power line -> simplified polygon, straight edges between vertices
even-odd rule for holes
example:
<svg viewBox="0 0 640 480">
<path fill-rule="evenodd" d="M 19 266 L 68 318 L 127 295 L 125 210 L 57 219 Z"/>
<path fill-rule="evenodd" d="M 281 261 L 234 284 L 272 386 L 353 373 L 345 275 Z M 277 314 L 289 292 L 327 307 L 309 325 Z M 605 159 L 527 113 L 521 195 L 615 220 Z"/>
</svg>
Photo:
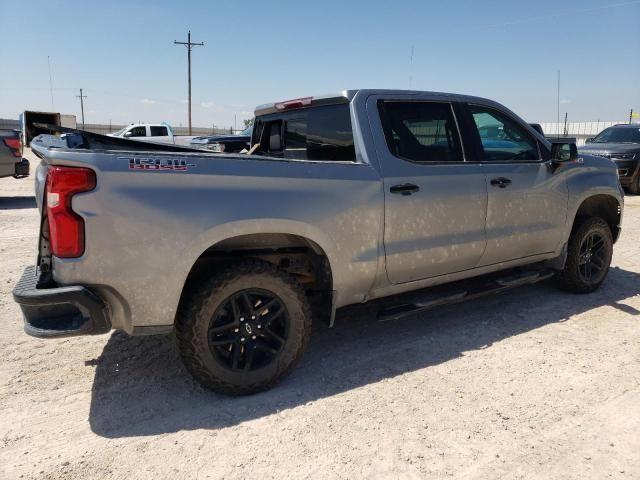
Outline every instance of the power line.
<svg viewBox="0 0 640 480">
<path fill-rule="evenodd" d="M 188 32 L 188 38 L 187 42 L 179 42 L 174 40 L 174 44 L 180 45 L 184 45 L 187 47 L 188 57 L 188 127 L 189 135 L 193 134 L 192 133 L 191 102 L 191 51 L 194 46 L 204 46 L 204 42 L 196 43 L 191 41 L 190 29 Z"/>
<path fill-rule="evenodd" d="M 86 95 L 83 95 L 83 90 L 84 89 L 80 88 L 80 96 L 76 95 L 76 98 L 80 98 L 81 107 L 82 123 L 83 131 L 85 127 L 84 107 L 83 102 L 84 98 L 88 98 L 87 97 Z"/>
</svg>

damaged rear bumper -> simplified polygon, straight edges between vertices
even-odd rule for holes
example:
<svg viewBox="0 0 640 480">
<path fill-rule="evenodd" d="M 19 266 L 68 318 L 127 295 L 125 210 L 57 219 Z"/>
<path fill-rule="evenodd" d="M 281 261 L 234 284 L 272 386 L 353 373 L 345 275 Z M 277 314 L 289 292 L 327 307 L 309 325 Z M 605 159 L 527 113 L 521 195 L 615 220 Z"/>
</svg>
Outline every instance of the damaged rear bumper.
<svg viewBox="0 0 640 480">
<path fill-rule="evenodd" d="M 102 300 L 87 288 L 80 286 L 65 286 L 49 288 L 38 288 L 38 272 L 35 266 L 29 266 L 25 270 L 20 280 L 13 290 L 13 298 L 21 307 L 25 322 L 25 332 L 32 336 L 40 338 L 54 338 L 107 333 L 111 330 L 111 326 L 106 305 Z"/>
</svg>

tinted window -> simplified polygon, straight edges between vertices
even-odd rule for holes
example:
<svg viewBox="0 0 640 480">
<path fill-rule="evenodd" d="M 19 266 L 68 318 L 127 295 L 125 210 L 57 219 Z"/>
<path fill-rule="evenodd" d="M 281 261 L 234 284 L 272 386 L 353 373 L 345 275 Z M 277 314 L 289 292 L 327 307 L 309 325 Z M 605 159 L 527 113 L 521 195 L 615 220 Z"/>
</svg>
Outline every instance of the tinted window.
<svg viewBox="0 0 640 480">
<path fill-rule="evenodd" d="M 537 143 L 520 124 L 497 111 L 471 105 L 471 110 L 480 138 L 484 152 L 484 161 L 516 161 L 539 160 L 539 156 Z"/>
<path fill-rule="evenodd" d="M 463 156 L 456 124 L 450 104 L 446 103 L 426 102 L 408 102 L 382 101 L 378 104 L 388 149 L 396 156 L 415 162 L 463 162 Z"/>
<path fill-rule="evenodd" d="M 151 126 L 150 128 L 151 132 L 151 136 L 168 136 L 167 129 L 166 127 L 162 126 Z"/>
<path fill-rule="evenodd" d="M 286 158 L 299 159 L 337 161 L 355 161 L 355 152 L 350 113 L 349 104 L 339 104 L 292 110 L 281 114 L 273 114 L 264 116 L 256 120 L 253 136 L 255 142 L 260 141 L 260 147 L 257 153 L 265 153 Z"/>
<path fill-rule="evenodd" d="M 640 143 L 640 128 L 626 127 L 612 127 L 606 129 L 596 136 L 593 142 L 596 143 Z"/>
<path fill-rule="evenodd" d="M 142 126 L 137 126 L 139 127 L 135 127 L 130 130 L 131 134 L 130 136 L 133 137 L 145 137 L 146 135 L 146 127 Z"/>
</svg>

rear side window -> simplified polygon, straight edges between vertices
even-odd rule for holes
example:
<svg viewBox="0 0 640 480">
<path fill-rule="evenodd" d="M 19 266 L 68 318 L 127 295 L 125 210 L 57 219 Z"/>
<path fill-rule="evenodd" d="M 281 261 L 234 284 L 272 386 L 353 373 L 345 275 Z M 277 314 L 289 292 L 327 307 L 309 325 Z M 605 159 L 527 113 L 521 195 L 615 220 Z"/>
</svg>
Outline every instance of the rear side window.
<svg viewBox="0 0 640 480">
<path fill-rule="evenodd" d="M 162 126 L 151 126 L 150 128 L 151 132 L 151 136 L 168 136 L 167 129 L 166 127 Z"/>
<path fill-rule="evenodd" d="M 288 112 L 269 115 L 256 119 L 253 142 L 259 142 L 260 146 L 256 153 L 292 159 L 327 161 L 355 161 L 355 152 L 350 113 L 349 104 L 337 104 L 292 110 Z"/>
<path fill-rule="evenodd" d="M 384 131 L 386 142 L 391 153 L 398 157 L 409 161 L 422 163 L 433 162 L 463 162 L 463 155 L 459 135 L 452 109 L 449 103 L 406 101 L 379 101 L 378 106 Z"/>
</svg>

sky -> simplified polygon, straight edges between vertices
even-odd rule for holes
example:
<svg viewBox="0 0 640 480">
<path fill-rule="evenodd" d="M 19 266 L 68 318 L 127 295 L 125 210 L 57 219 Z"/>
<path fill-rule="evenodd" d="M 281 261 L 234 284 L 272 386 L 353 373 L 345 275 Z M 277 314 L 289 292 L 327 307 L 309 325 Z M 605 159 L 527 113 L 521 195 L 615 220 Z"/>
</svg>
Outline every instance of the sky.
<svg viewBox="0 0 640 480">
<path fill-rule="evenodd" d="M 570 121 L 615 121 L 627 119 L 631 108 L 640 113 L 640 0 L 439 1 L 423 0 L 316 1 L 262 0 L 172 1 L 112 0 L 106 1 L 0 0 L 2 49 L 0 76 L 0 118 L 16 118 L 22 110 L 56 111 L 80 115 L 79 88 L 84 88 L 86 123 L 168 122 L 174 126 L 187 125 L 187 58 L 185 46 L 174 45 L 174 40 L 185 41 L 190 28 L 193 42 L 205 42 L 205 46 L 194 47 L 192 55 L 193 125 L 201 127 L 242 125 L 258 104 L 355 88 L 382 88 L 442 91 L 484 96 L 503 103 L 530 122 L 555 121 L 557 114 L 557 76 L 560 69 L 560 108 Z"/>
</svg>

